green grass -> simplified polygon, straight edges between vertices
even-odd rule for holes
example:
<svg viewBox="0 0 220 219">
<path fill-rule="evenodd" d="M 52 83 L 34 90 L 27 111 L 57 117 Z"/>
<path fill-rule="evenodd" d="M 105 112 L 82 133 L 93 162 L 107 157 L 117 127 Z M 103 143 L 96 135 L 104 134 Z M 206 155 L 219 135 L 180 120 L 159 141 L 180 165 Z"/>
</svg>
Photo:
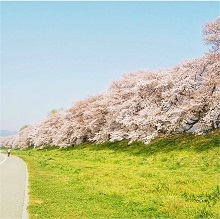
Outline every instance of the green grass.
<svg viewBox="0 0 220 219">
<path fill-rule="evenodd" d="M 195 136 L 188 134 L 177 135 L 164 138 L 158 138 L 148 145 L 137 142 L 130 145 L 125 141 L 111 143 L 109 142 L 97 145 L 93 144 L 85 144 L 79 145 L 74 148 L 61 149 L 48 147 L 41 149 L 28 149 L 20 151 L 14 151 L 13 153 L 18 155 L 27 162 L 28 166 L 30 187 L 28 211 L 31 219 L 36 218 L 46 219 L 47 218 L 101 218 L 105 219 L 110 218 L 132 218 L 136 219 L 141 218 L 193 218 L 197 219 L 202 218 L 220 218 L 220 214 L 219 210 L 220 202 L 219 171 L 220 167 L 219 158 L 219 149 L 220 143 L 219 132 L 215 132 L 200 136 Z"/>
</svg>

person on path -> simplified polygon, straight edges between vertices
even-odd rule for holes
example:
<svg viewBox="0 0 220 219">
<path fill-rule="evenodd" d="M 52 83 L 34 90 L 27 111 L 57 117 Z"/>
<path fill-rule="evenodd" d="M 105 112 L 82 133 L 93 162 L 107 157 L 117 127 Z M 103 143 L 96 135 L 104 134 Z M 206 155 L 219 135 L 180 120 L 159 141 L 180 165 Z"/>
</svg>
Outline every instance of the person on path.
<svg viewBox="0 0 220 219">
<path fill-rule="evenodd" d="M 8 158 L 10 155 L 11 151 L 10 147 L 7 152 L 8 152 Z"/>
</svg>

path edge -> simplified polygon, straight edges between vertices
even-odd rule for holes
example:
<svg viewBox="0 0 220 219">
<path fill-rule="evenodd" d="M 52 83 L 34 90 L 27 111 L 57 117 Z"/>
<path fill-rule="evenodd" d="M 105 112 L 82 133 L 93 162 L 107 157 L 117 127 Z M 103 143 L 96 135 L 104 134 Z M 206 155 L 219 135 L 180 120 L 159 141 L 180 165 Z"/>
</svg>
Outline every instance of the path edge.
<svg viewBox="0 0 220 219">
<path fill-rule="evenodd" d="M 29 191 L 29 187 L 28 178 L 29 180 L 28 170 L 26 162 L 23 163 L 25 163 L 26 175 L 25 190 L 24 202 L 22 214 L 22 219 L 26 219 L 30 218 L 28 216 L 27 206 L 28 207 L 29 196 L 28 195 Z"/>
</svg>

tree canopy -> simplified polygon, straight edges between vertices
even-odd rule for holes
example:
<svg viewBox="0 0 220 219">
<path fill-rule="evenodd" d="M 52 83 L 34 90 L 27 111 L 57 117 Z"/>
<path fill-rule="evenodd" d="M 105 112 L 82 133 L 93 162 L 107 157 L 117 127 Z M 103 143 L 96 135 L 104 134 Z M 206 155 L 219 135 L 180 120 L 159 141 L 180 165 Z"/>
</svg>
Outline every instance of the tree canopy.
<svg viewBox="0 0 220 219">
<path fill-rule="evenodd" d="M 212 45 L 212 51 L 199 58 L 184 62 L 172 68 L 153 71 L 147 70 L 126 74 L 120 79 L 112 83 L 107 91 L 99 95 L 93 96 L 77 102 L 69 109 L 60 111 L 52 110 L 49 116 L 42 121 L 38 123 L 31 125 L 20 131 L 18 136 L 0 138 L 0 145 L 6 145 L 16 147 L 27 147 L 31 145 L 37 146 L 46 145 L 73 145 L 83 141 L 100 142 L 128 139 L 132 142 L 137 140 L 147 143 L 160 134 L 172 134 L 186 132 L 190 132 L 198 134 L 220 128 L 220 64 L 219 41 L 219 24 L 220 20 L 218 17 L 216 21 L 206 23 L 203 33 L 205 43 Z"/>
<path fill-rule="evenodd" d="M 220 50 L 220 17 L 219 17 L 213 22 L 208 22 L 205 24 L 203 32 L 204 36 L 204 43 L 207 45 L 211 45 L 212 47 L 211 52 L 219 52 Z"/>
</svg>

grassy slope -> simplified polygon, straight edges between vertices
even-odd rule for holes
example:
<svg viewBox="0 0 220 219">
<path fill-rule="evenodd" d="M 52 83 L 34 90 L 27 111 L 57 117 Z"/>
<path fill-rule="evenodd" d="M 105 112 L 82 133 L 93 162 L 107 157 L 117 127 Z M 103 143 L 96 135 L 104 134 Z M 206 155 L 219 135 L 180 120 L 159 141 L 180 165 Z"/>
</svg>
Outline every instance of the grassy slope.
<svg viewBox="0 0 220 219">
<path fill-rule="evenodd" d="M 127 218 L 220 218 L 218 207 L 220 204 L 219 197 L 220 193 L 219 182 L 219 145 L 220 147 L 219 131 L 201 136 L 193 136 L 189 134 L 179 135 L 154 140 L 151 144 L 147 145 L 140 143 L 134 143 L 128 146 L 126 141 L 101 144 L 99 145 L 87 144 L 80 145 L 74 148 L 61 149 L 55 148 L 46 148 L 41 150 L 31 149 L 15 152 L 27 162 L 29 171 L 30 189 L 30 201 L 28 209 L 31 218 Z"/>
</svg>

